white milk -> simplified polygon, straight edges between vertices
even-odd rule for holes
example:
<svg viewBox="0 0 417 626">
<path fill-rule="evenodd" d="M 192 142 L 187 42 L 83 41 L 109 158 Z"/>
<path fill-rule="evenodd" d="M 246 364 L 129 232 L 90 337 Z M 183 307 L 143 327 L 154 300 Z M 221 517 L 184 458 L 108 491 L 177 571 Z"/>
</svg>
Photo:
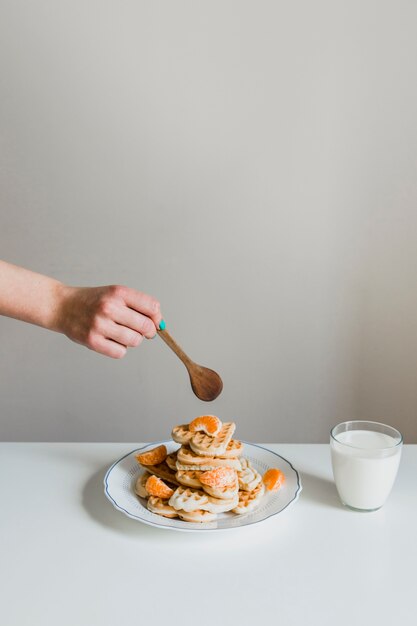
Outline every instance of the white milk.
<svg viewBox="0 0 417 626">
<path fill-rule="evenodd" d="M 349 430 L 336 435 L 335 440 L 331 440 L 331 451 L 333 470 L 336 486 L 342 502 L 354 508 L 371 510 L 381 507 L 387 498 L 395 480 L 401 456 L 401 445 L 395 445 L 398 441 L 389 435 L 377 432 L 364 430 Z"/>
</svg>

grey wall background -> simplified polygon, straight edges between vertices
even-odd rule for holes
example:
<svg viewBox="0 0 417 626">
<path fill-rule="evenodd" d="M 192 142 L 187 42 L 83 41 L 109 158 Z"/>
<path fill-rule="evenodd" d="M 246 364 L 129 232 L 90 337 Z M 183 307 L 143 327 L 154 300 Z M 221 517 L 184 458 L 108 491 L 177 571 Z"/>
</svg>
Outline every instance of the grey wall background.
<svg viewBox="0 0 417 626">
<path fill-rule="evenodd" d="M 402 429 L 408 442 L 417 442 L 417 84 L 415 80 L 417 4 L 411 1 L 244 1 L 40 0 L 29 2 L 0 0 L 0 257 L 76 285 L 124 283 L 159 297 L 169 329 L 195 360 L 218 370 L 224 379 L 224 393 L 211 405 L 193 397 L 182 365 L 158 338 L 116 362 L 70 343 L 66 338 L 10 319 L 0 318 L 0 437 L 5 440 L 54 440 L 141 441 L 168 437 L 171 426 L 207 411 L 238 422 L 238 436 L 259 441 L 326 442 L 330 426 L 347 418 L 383 420 Z"/>
</svg>

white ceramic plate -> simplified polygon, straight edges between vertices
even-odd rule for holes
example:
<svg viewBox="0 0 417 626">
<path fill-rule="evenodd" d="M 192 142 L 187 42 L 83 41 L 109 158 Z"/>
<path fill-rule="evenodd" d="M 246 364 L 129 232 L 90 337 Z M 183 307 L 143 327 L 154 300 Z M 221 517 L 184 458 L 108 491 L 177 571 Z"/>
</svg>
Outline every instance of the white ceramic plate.
<svg viewBox="0 0 417 626">
<path fill-rule="evenodd" d="M 252 465 L 262 474 L 270 467 L 276 467 L 283 471 L 286 477 L 285 485 L 276 493 L 267 493 L 258 508 L 251 513 L 243 515 L 237 515 L 232 512 L 220 514 L 215 522 L 203 523 L 192 523 L 163 517 L 150 512 L 147 508 L 145 499 L 139 498 L 134 491 L 134 485 L 138 477 L 144 470 L 138 464 L 135 457 L 139 450 L 142 452 L 164 443 L 170 453 L 179 448 L 179 445 L 172 441 L 153 443 L 132 451 L 114 463 L 108 470 L 104 479 L 104 486 L 105 494 L 115 508 L 132 518 L 146 524 L 160 528 L 183 531 L 207 531 L 232 529 L 260 522 L 283 511 L 291 504 L 296 501 L 302 488 L 299 474 L 289 461 L 272 451 L 259 445 L 244 443 L 243 456 L 251 461 Z"/>
</svg>

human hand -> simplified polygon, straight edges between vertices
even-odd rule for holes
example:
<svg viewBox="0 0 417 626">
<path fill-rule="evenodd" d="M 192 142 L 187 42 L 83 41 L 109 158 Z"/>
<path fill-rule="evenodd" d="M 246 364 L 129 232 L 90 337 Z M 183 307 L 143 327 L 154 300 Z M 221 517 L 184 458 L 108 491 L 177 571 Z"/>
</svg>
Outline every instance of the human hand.
<svg viewBox="0 0 417 626">
<path fill-rule="evenodd" d="M 160 303 L 154 298 L 146 294 L 127 287 L 118 285 L 81 288 L 62 285 L 61 292 L 61 306 L 58 307 L 55 325 L 55 329 L 63 333 L 72 340 L 85 346 L 94 351 L 113 358 L 122 358 L 126 353 L 128 347 L 138 347 L 145 337 L 153 339 L 161 321 Z"/>
</svg>

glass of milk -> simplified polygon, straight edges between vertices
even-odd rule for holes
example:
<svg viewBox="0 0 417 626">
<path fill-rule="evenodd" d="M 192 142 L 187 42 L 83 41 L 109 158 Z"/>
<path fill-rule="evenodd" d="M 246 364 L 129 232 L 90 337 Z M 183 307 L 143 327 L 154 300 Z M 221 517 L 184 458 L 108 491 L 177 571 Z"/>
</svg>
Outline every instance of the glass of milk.
<svg viewBox="0 0 417 626">
<path fill-rule="evenodd" d="M 399 466 L 402 448 L 403 438 L 400 432 L 394 428 L 377 422 L 367 421 L 348 421 L 335 426 L 331 431 L 330 444 L 333 472 L 336 486 L 342 503 L 352 509 L 363 511 L 374 511 L 380 508 L 385 502 L 393 486 Z"/>
</svg>

